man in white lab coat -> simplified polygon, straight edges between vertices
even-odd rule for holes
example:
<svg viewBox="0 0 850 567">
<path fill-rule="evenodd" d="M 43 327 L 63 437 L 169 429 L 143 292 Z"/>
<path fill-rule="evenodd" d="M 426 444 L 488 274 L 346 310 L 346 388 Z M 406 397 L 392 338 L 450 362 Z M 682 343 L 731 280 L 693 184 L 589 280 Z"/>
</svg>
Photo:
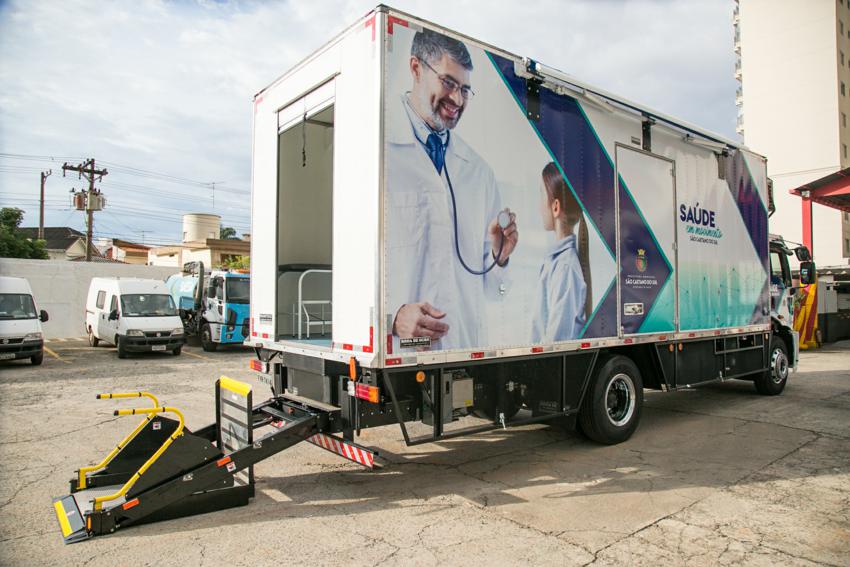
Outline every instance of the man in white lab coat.
<svg viewBox="0 0 850 567">
<path fill-rule="evenodd" d="M 506 274 L 510 256 L 519 241 L 514 213 L 502 208 L 493 170 L 453 131 L 474 94 L 470 84 L 472 61 L 463 42 L 426 30 L 415 33 L 408 66 L 413 80 L 412 88 L 396 101 L 388 100 L 386 168 L 387 283 L 387 310 L 392 317 L 393 353 L 430 345 L 431 350 L 464 349 L 487 346 L 487 327 L 485 301 L 500 299 L 507 291 Z"/>
</svg>

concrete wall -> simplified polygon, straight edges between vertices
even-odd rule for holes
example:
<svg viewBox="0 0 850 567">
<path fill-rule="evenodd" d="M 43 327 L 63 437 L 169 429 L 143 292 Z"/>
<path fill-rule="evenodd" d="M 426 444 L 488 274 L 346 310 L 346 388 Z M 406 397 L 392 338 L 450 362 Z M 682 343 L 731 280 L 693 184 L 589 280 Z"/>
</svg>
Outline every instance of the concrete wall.
<svg viewBox="0 0 850 567">
<path fill-rule="evenodd" d="M 53 260 L 28 260 L 0 258 L 0 275 L 26 278 L 32 287 L 35 301 L 39 309 L 45 309 L 49 315 L 49 321 L 42 325 L 46 338 L 56 338 L 77 337 L 85 335 L 84 328 L 85 302 L 90 282 L 93 277 L 133 277 L 163 280 L 178 270 L 170 267 L 146 266 L 122 264 L 73 262 Z"/>
</svg>

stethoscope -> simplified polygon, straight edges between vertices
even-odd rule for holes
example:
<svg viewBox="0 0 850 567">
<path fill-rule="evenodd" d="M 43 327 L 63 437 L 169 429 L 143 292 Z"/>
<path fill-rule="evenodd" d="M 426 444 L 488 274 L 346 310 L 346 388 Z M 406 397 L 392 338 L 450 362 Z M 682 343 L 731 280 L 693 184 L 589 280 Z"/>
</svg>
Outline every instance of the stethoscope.
<svg viewBox="0 0 850 567">
<path fill-rule="evenodd" d="M 461 264 L 466 271 L 473 275 L 485 275 L 496 266 L 503 250 L 505 238 L 504 233 L 500 242 L 498 253 L 492 263 L 488 267 L 483 270 L 476 270 L 471 268 L 464 260 L 459 248 L 458 225 L 456 201 L 452 183 L 449 174 L 447 164 L 445 160 L 445 154 L 450 138 L 450 131 L 447 131 L 447 136 L 445 144 L 440 144 L 440 151 L 442 155 L 442 171 L 437 172 L 442 176 L 443 170 L 445 173 L 445 177 L 450 194 L 452 206 L 454 235 L 454 243 L 457 256 Z M 510 225 L 510 214 L 504 210 L 499 212 L 497 219 L 497 223 L 503 231 Z"/>
</svg>

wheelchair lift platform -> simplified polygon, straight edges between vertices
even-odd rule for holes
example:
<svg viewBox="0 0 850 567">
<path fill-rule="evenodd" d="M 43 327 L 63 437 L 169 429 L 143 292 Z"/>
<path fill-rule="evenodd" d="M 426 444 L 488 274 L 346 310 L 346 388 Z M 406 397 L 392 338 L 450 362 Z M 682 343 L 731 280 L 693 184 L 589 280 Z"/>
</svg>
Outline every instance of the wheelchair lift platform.
<svg viewBox="0 0 850 567">
<path fill-rule="evenodd" d="M 372 469 L 375 453 L 329 433 L 339 418 L 339 408 L 284 394 L 254 406 L 250 385 L 222 376 L 216 383 L 216 422 L 192 432 L 186 425 L 182 413 L 175 407 L 161 405 L 155 395 L 145 392 L 98 394 L 97 399 L 146 398 L 153 402 L 152 407 L 115 410 L 117 416 L 141 415 L 145 418 L 97 465 L 80 468 L 70 482 L 70 494 L 53 500 L 53 504 L 65 543 L 73 543 L 97 536 L 110 534 L 129 526 L 210 512 L 248 504 L 254 493 L 253 465 L 304 440 Z"/>
</svg>

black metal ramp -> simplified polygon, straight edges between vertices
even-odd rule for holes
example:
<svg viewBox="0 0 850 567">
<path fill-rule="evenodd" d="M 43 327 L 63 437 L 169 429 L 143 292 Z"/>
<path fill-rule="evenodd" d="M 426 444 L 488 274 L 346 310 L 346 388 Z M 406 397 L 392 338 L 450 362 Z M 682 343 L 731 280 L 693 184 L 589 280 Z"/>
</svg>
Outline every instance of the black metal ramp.
<svg viewBox="0 0 850 567">
<path fill-rule="evenodd" d="M 146 415 L 145 419 L 102 461 L 94 466 L 81 468 L 70 482 L 71 494 L 54 500 L 53 504 L 65 543 L 73 543 L 95 536 L 108 534 L 132 525 L 203 513 L 247 504 L 254 493 L 253 464 L 316 435 L 329 418 L 325 412 L 276 398 L 253 407 L 251 386 L 222 376 L 216 383 L 216 423 L 193 432 L 185 427 L 183 416 L 176 408 L 160 405 L 156 397 L 148 393 L 106 394 L 97 396 L 102 399 L 147 397 L 153 400 L 154 407 L 117 410 L 115 415 Z M 258 438 L 254 437 L 255 427 L 274 424 L 269 432 Z M 176 420 L 163 415 L 172 414 Z"/>
</svg>

